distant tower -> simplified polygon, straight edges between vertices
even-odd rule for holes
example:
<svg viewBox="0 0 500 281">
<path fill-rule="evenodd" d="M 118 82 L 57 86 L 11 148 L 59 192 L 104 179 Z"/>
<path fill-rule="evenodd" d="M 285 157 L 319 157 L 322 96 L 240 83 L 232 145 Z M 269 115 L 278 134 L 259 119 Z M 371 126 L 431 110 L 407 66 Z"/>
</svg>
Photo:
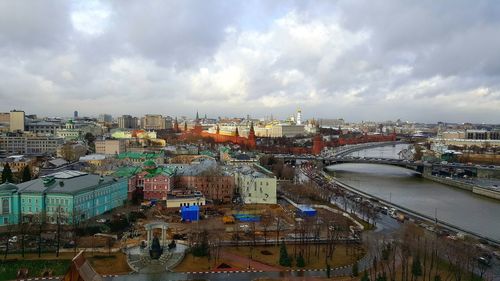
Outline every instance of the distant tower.
<svg viewBox="0 0 500 281">
<path fill-rule="evenodd" d="M 174 126 L 174 131 L 177 132 L 175 133 L 180 132 L 179 125 L 177 117 L 175 117 Z"/>
<path fill-rule="evenodd" d="M 203 130 L 203 128 L 200 122 L 199 115 L 197 111 L 196 116 L 196 118 L 194 127 L 192 131 L 192 132 L 196 134 L 201 135 L 201 134 Z"/>
<path fill-rule="evenodd" d="M 312 153 L 314 155 L 319 155 L 323 149 L 325 145 L 324 146 L 323 138 L 320 133 L 319 126 L 317 126 L 317 134 L 313 137 L 312 142 L 313 140 Z"/>
<path fill-rule="evenodd" d="M 315 155 L 319 155 L 323 149 L 324 148 L 324 144 L 322 136 L 318 132 L 313 138 L 312 154 Z"/>
<path fill-rule="evenodd" d="M 297 110 L 296 123 L 297 125 L 301 125 L 302 124 L 301 117 L 302 117 L 301 114 L 301 110 L 299 109 Z"/>
<path fill-rule="evenodd" d="M 255 149 L 256 147 L 255 131 L 254 130 L 253 122 L 251 122 L 250 128 L 247 140 L 247 147 L 250 149 Z"/>
<path fill-rule="evenodd" d="M 77 119 L 78 117 L 78 111 L 74 111 L 74 119 Z"/>
</svg>

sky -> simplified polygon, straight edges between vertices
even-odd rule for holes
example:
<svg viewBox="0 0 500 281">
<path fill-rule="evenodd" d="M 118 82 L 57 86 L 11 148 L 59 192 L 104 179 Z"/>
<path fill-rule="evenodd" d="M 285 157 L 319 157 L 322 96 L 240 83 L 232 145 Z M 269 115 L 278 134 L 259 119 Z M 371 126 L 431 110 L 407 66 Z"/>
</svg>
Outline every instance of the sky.
<svg viewBox="0 0 500 281">
<path fill-rule="evenodd" d="M 61 1 L 0 0 L 0 112 L 23 108 L 27 114 L 46 116 L 71 116 L 76 109 L 82 116 L 94 116 L 105 113 L 117 116 L 124 114 L 139 116 L 148 113 L 176 116 L 202 114 L 211 117 L 237 116 L 258 118 L 272 115 L 284 119 L 300 108 L 304 118 L 343 118 L 350 121 L 372 120 L 379 121 L 397 119 L 424 122 L 455 122 L 500 123 L 500 1 L 427 0 L 341 1 L 272 0 L 220 1 L 206 0 L 158 1 L 150 0 L 92 1 Z"/>
</svg>

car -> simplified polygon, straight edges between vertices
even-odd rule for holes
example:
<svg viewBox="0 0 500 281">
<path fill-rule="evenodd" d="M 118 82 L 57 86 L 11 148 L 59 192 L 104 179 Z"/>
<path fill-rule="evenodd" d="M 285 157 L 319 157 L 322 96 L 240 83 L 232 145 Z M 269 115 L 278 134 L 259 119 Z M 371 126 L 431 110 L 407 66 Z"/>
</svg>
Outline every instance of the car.
<svg viewBox="0 0 500 281">
<path fill-rule="evenodd" d="M 491 257 L 489 257 L 485 255 L 478 257 L 477 259 L 480 264 L 482 264 L 486 266 L 490 266 L 491 264 Z"/>
<path fill-rule="evenodd" d="M 70 241 L 66 243 L 63 245 L 63 248 L 74 248 L 76 245 L 75 241 Z"/>
<path fill-rule="evenodd" d="M 101 219 L 97 219 L 96 222 L 99 223 L 106 223 L 107 220 L 103 218 Z"/>
<path fill-rule="evenodd" d="M 18 240 L 17 236 L 12 236 L 14 237 L 9 238 L 8 242 L 12 243 L 16 243 Z"/>
</svg>

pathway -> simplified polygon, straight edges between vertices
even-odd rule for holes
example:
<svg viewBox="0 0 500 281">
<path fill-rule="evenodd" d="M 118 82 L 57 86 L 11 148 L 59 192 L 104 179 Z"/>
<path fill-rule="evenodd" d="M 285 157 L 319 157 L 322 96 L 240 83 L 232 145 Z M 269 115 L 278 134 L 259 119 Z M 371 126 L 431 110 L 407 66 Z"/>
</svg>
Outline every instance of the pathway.
<svg viewBox="0 0 500 281">
<path fill-rule="evenodd" d="M 283 271 L 283 268 L 279 267 L 274 267 L 254 260 L 247 257 L 241 256 L 236 254 L 230 253 L 226 251 L 222 251 L 221 258 L 233 262 L 242 268 L 252 268 L 256 270 L 260 270 L 268 272 L 273 271 L 277 272 L 282 271 Z"/>
</svg>

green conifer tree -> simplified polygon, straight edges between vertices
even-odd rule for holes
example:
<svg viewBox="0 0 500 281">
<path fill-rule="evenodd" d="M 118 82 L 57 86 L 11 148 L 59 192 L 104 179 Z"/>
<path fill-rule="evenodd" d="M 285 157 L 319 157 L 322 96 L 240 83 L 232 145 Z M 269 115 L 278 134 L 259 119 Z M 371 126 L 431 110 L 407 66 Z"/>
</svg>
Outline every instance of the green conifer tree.
<svg viewBox="0 0 500 281">
<path fill-rule="evenodd" d="M 6 163 L 3 170 L 1 180 L 2 183 L 7 182 L 13 182 L 13 174 L 11 169 L 8 163 Z"/>
</svg>

